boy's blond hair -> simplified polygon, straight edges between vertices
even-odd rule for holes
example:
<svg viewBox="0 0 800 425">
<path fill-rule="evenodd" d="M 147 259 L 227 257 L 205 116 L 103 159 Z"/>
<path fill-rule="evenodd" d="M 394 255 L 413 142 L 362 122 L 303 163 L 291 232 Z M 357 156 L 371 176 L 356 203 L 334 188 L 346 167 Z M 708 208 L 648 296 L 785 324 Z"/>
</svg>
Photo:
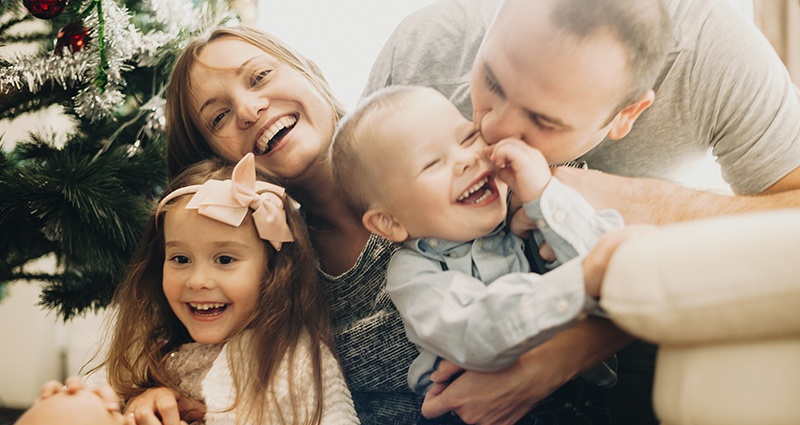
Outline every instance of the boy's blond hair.
<svg viewBox="0 0 800 425">
<path fill-rule="evenodd" d="M 335 180 L 348 204 L 355 213 L 361 216 L 383 199 L 384 188 L 382 175 L 383 171 L 379 162 L 392 159 L 381 156 L 381 134 L 378 130 L 383 119 L 399 108 L 413 107 L 412 100 L 420 94 L 433 89 L 415 86 L 398 85 L 387 87 L 377 91 L 360 101 L 353 111 L 341 119 L 333 139 L 332 150 L 333 171 Z"/>
</svg>

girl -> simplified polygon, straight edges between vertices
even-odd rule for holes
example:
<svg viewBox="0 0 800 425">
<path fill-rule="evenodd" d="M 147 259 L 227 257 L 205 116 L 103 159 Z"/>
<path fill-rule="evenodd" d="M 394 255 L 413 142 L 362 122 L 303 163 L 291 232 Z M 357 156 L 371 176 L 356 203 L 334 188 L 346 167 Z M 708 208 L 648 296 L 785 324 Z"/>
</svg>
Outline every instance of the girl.
<svg viewBox="0 0 800 425">
<path fill-rule="evenodd" d="M 219 161 L 203 161 L 189 168 L 171 182 L 134 255 L 129 273 L 115 294 L 116 322 L 104 366 L 109 384 L 124 402 L 152 387 L 166 386 L 184 397 L 205 402 L 207 424 L 352 424 L 358 421 L 338 363 L 329 349 L 332 342 L 327 305 L 317 276 L 314 255 L 301 218 L 280 187 L 257 180 L 253 154 L 246 155 L 232 171 Z"/>
</svg>

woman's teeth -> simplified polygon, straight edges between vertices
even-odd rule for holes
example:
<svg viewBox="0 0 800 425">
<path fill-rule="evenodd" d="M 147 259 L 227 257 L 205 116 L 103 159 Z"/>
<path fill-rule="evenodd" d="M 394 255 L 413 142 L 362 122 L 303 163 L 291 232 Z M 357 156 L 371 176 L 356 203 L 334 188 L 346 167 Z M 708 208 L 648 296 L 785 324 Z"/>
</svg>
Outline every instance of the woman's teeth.
<svg viewBox="0 0 800 425">
<path fill-rule="evenodd" d="M 259 155 L 267 153 L 273 149 L 271 145 L 280 140 L 285 132 L 281 133 L 283 130 L 290 129 L 296 124 L 297 120 L 296 116 L 285 116 L 278 120 L 263 133 L 257 144 L 255 153 Z M 273 140 L 279 134 L 282 136 Z"/>
<path fill-rule="evenodd" d="M 476 199 L 472 199 L 465 203 L 476 204 L 484 200 L 492 194 L 492 189 L 485 186 L 489 183 L 489 178 L 488 176 L 477 182 L 472 186 L 465 191 L 458 197 L 457 202 L 463 202 L 472 196 L 482 188 L 485 192 Z"/>
</svg>

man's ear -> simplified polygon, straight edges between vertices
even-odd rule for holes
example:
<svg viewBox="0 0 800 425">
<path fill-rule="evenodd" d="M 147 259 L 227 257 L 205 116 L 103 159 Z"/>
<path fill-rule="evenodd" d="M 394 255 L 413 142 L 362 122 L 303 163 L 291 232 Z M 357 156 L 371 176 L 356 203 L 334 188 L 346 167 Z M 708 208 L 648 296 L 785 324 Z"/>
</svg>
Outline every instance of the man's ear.
<svg viewBox="0 0 800 425">
<path fill-rule="evenodd" d="M 383 237 L 388 240 L 394 242 L 403 242 L 408 239 L 409 235 L 405 227 L 401 224 L 389 213 L 379 208 L 374 208 L 367 211 L 362 217 L 362 223 L 371 232 Z"/>
<path fill-rule="evenodd" d="M 633 103 L 619 112 L 613 121 L 607 137 L 612 140 L 617 140 L 626 136 L 631 130 L 634 123 L 643 111 L 653 104 L 655 95 L 653 89 L 649 90 Z"/>
</svg>

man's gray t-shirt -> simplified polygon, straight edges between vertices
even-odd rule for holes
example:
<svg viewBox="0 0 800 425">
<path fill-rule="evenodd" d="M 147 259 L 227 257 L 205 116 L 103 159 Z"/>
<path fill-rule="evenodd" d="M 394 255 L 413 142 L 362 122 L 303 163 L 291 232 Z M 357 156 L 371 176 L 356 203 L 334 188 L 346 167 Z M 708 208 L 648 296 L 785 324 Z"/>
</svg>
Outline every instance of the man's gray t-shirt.
<svg viewBox="0 0 800 425">
<path fill-rule="evenodd" d="M 674 42 L 656 86 L 656 101 L 637 120 L 630 134 L 619 140 L 606 140 L 583 157 L 591 168 L 619 175 L 661 178 L 700 188 L 719 188 L 719 169 L 735 193 L 750 194 L 761 192 L 800 165 L 800 93 L 774 50 L 752 21 L 733 8 L 724 0 L 669 0 L 668 6 L 673 19 Z M 473 115 L 469 94 L 470 70 L 482 38 L 493 16 L 498 0 L 442 0 L 407 17 L 397 28 L 377 58 L 364 92 L 365 95 L 387 85 L 409 84 L 433 87 L 448 96 L 468 119 Z M 719 167 L 710 162 L 711 155 L 716 156 Z"/>
</svg>

